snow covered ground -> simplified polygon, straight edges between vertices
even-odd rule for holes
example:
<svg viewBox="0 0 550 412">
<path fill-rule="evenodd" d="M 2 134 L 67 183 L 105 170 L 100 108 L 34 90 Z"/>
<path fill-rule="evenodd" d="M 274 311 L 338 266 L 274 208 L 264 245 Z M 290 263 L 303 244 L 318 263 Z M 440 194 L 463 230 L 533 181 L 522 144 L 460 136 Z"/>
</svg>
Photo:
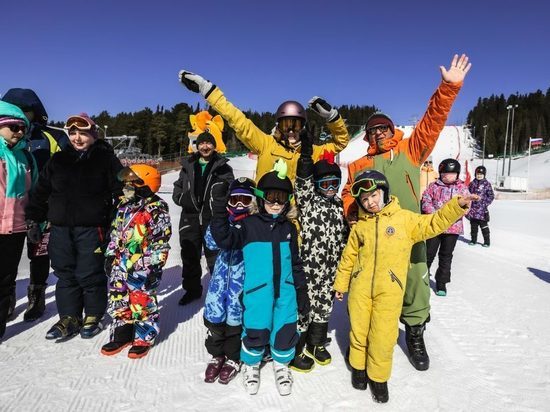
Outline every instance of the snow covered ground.
<svg viewBox="0 0 550 412">
<path fill-rule="evenodd" d="M 50 275 L 45 316 L 37 323 L 25 323 L 23 319 L 28 281 L 28 261 L 22 261 L 17 286 L 16 319 L 9 323 L 0 350 L 0 411 L 121 411 L 148 410 L 177 411 L 232 410 L 255 411 L 305 410 L 314 411 L 388 410 L 497 411 L 548 411 L 550 405 L 550 201 L 525 201 L 497 200 L 491 208 L 492 247 L 488 249 L 459 242 L 455 252 L 452 281 L 447 298 L 432 295 L 432 319 L 425 334 L 432 365 L 428 371 L 418 372 L 409 364 L 404 349 L 404 333 L 402 329 L 394 356 L 393 374 L 389 383 L 390 401 L 388 405 L 373 404 L 369 392 L 354 391 L 343 357 L 348 341 L 348 324 L 345 304 L 336 302 L 330 326 L 332 363 L 306 374 L 294 373 L 295 381 L 292 395 L 282 398 L 276 391 L 271 365 L 263 367 L 260 391 L 255 397 L 244 394 L 239 377 L 227 386 L 202 382 L 208 354 L 204 348 L 205 328 L 202 323 L 202 301 L 183 308 L 176 304 L 181 296 L 181 268 L 177 233 L 171 240 L 172 249 L 160 289 L 161 333 L 157 344 L 145 359 L 129 360 L 124 353 L 111 357 L 100 356 L 99 349 L 109 339 L 105 331 L 92 340 L 75 339 L 57 344 L 44 339 L 46 331 L 57 318 L 54 297 L 54 276 Z M 162 197 L 170 203 L 173 227 L 178 228 L 179 210 L 171 201 L 170 195 L 176 172 L 163 176 Z M 253 162 L 243 158 L 231 160 L 237 175 L 253 173 Z M 532 171 L 531 176 L 540 176 L 547 171 L 547 157 Z M 202 285 L 207 286 L 209 275 L 204 275 Z"/>
</svg>

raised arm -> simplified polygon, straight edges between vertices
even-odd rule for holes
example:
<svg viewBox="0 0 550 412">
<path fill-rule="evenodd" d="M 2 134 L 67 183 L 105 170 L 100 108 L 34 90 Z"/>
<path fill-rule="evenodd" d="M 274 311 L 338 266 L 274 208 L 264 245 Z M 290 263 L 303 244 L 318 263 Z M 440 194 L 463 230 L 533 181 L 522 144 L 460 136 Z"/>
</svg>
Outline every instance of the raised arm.
<svg viewBox="0 0 550 412">
<path fill-rule="evenodd" d="M 350 137 L 347 129 L 343 120 L 336 109 L 325 100 L 315 95 L 308 103 L 310 109 L 314 111 L 326 121 L 332 136 L 332 142 L 318 146 L 314 146 L 314 151 L 313 158 L 317 160 L 319 156 L 324 150 L 336 152 L 336 154 L 343 150 L 348 145 Z"/>
</svg>

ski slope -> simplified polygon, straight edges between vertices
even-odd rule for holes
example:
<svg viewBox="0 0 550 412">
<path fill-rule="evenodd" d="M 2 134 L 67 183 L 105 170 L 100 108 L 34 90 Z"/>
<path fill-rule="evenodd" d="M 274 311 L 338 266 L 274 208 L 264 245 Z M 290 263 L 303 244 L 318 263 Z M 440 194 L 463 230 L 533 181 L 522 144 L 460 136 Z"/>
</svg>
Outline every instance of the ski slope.
<svg viewBox="0 0 550 412">
<path fill-rule="evenodd" d="M 161 334 L 156 345 L 147 357 L 139 360 L 128 359 L 124 353 L 111 357 L 100 356 L 99 349 L 109 338 L 105 331 L 90 341 L 76 337 L 64 344 L 44 340 L 45 333 L 57 318 L 54 299 L 54 275 L 49 278 L 46 313 L 40 322 L 25 323 L 23 319 L 28 281 L 28 261 L 23 257 L 17 281 L 16 319 L 9 323 L 0 350 L 1 377 L 0 411 L 112 411 L 158 410 L 167 411 L 294 411 L 298 410 L 321 411 L 383 410 L 400 411 L 420 410 L 463 411 L 549 411 L 550 395 L 550 246 L 550 201 L 524 201 L 498 200 L 491 207 L 492 247 L 486 249 L 459 241 L 455 252 L 452 280 L 447 297 L 432 296 L 432 318 L 425 335 L 431 362 L 430 370 L 418 373 L 409 363 L 404 350 L 404 333 L 402 327 L 394 355 L 393 375 L 389 382 L 390 400 L 388 405 L 374 404 L 369 393 L 355 390 L 350 386 L 350 374 L 345 365 L 343 355 L 347 346 L 349 325 L 344 303 L 336 302 L 329 329 L 332 342 L 328 348 L 334 361 L 325 367 L 317 367 L 308 374 L 294 373 L 293 395 L 284 398 L 278 395 L 269 363 L 262 370 L 262 380 L 258 396 L 245 395 L 239 376 L 227 386 L 202 382 L 208 356 L 204 344 L 206 330 L 202 322 L 202 300 L 185 307 L 177 306 L 181 294 L 181 266 L 177 233 L 170 241 L 172 248 L 159 291 L 161 319 Z M 179 209 L 171 200 L 172 185 L 178 173 L 164 175 L 161 196 L 169 203 L 174 229 L 179 226 Z M 237 175 L 253 175 L 254 162 L 247 158 L 231 159 Z M 531 158 L 532 176 L 542 175 L 547 169 L 547 161 L 535 162 Z M 206 287 L 209 277 L 205 274 L 202 285 Z"/>
</svg>

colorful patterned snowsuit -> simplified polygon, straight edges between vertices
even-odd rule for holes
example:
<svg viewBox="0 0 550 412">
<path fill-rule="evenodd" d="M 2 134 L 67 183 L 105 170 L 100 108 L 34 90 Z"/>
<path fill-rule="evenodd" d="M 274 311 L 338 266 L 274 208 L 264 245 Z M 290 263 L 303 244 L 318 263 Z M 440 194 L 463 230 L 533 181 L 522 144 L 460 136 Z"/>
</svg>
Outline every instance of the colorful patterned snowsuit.
<svg viewBox="0 0 550 412">
<path fill-rule="evenodd" d="M 167 204 L 157 195 L 146 198 L 135 198 L 128 202 L 123 201 L 119 204 L 116 216 L 112 224 L 110 242 L 105 254 L 107 258 L 114 257 L 113 265 L 109 278 L 109 298 L 108 311 L 113 319 L 111 326 L 111 341 L 113 338 L 115 329 L 126 324 L 134 324 L 134 340 L 133 345 L 142 346 L 152 345 L 159 332 L 159 314 L 156 290 L 160 283 L 163 267 L 167 261 L 171 231 L 171 223 Z"/>
</svg>

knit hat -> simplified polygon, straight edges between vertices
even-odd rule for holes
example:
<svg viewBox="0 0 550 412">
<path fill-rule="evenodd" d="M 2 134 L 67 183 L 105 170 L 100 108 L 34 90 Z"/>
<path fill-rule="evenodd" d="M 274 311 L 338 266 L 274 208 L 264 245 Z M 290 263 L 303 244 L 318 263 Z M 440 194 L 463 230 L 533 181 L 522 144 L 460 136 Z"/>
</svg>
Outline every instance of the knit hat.
<svg viewBox="0 0 550 412">
<path fill-rule="evenodd" d="M 381 112 L 376 112 L 367 119 L 366 128 L 367 132 L 369 130 L 368 129 L 374 126 L 381 125 L 387 125 L 390 129 L 393 135 L 394 132 L 395 134 L 395 127 L 393 122 L 390 117 L 385 114 Z"/>
<path fill-rule="evenodd" d="M 200 144 L 204 142 L 208 142 L 212 144 L 215 148 L 216 146 L 216 142 L 214 136 L 208 132 L 202 132 L 197 138 L 195 142 L 195 143 L 198 148 L 199 144 Z"/>
<path fill-rule="evenodd" d="M 340 167 L 336 164 L 334 160 L 335 156 L 334 152 L 324 150 L 318 160 L 313 166 L 313 172 L 314 180 L 318 180 L 325 176 L 334 175 L 341 179 L 341 172 Z"/>
<path fill-rule="evenodd" d="M 74 128 L 78 129 L 78 130 L 87 132 L 91 135 L 96 139 L 98 138 L 98 127 L 94 121 L 90 117 L 87 113 L 83 112 L 81 114 L 69 116 L 65 124 L 64 128 L 69 131 Z"/>
<path fill-rule="evenodd" d="M 24 126 L 28 129 L 30 125 L 29 121 L 19 107 L 10 103 L 4 101 L 0 101 L 0 126 L 5 126 L 13 124 L 18 124 Z"/>
</svg>

